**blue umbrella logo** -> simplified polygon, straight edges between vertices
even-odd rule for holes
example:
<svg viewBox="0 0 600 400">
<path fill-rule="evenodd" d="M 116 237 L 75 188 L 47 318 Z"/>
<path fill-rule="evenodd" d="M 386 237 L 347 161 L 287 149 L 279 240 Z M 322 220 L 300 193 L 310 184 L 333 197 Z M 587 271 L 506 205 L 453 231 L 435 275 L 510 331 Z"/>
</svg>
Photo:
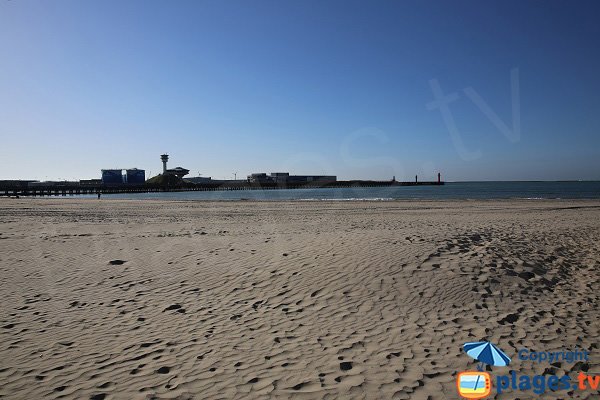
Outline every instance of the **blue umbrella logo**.
<svg viewBox="0 0 600 400">
<path fill-rule="evenodd" d="M 485 341 L 483 342 L 469 342 L 464 344 L 463 349 L 468 355 L 481 363 L 477 368 L 482 371 L 483 364 L 486 364 L 494 366 L 508 366 L 511 360 L 505 353 L 496 346 L 490 342 Z"/>
</svg>

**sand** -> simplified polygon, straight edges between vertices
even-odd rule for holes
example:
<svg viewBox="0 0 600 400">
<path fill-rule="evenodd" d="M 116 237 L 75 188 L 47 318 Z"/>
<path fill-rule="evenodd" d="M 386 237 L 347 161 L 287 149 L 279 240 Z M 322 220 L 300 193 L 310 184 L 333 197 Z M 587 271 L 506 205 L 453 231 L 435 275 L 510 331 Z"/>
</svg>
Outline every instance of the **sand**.
<svg viewBox="0 0 600 400">
<path fill-rule="evenodd" d="M 11 399 L 74 398 L 111 399 L 173 398 L 186 399 L 456 399 L 455 376 L 460 371 L 475 369 L 476 363 L 461 350 L 465 341 L 491 340 L 513 358 L 510 368 L 522 374 L 568 374 L 575 377 L 580 370 L 600 375 L 599 322 L 600 201 L 272 202 L 182 202 L 65 199 L 0 199 L 0 396 Z M 518 360 L 517 351 L 523 347 L 542 351 L 580 348 L 592 351 L 590 363 L 536 363 Z M 545 393 L 544 398 L 598 398 L 598 391 Z M 508 392 L 495 398 L 537 398 L 530 392 Z M 509 370 L 495 367 L 492 374 Z"/>
</svg>

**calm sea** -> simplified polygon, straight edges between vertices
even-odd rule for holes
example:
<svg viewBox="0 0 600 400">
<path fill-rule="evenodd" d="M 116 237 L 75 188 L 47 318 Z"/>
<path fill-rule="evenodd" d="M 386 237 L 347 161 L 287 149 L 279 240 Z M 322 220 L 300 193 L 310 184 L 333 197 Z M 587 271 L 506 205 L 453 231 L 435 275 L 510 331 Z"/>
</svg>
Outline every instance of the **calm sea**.
<svg viewBox="0 0 600 400">
<path fill-rule="evenodd" d="M 126 199 L 200 200 L 335 200 L 384 200 L 407 199 L 600 199 L 600 182 L 596 181 L 592 182 L 465 182 L 447 183 L 443 186 L 420 186 L 364 188 L 315 189 L 230 191 L 184 192 L 176 192 L 103 195 L 103 198 Z"/>
</svg>

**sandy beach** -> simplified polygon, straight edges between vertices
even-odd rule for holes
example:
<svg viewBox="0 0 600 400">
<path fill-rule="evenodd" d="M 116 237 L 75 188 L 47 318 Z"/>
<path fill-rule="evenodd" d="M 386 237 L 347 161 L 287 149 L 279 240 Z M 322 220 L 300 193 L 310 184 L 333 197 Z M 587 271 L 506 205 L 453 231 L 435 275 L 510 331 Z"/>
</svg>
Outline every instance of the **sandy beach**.
<svg viewBox="0 0 600 400">
<path fill-rule="evenodd" d="M 0 199 L 0 396 L 9 399 L 171 399 L 456 399 L 456 373 L 475 369 L 476 363 L 461 350 L 464 342 L 491 340 L 513 358 L 510 368 L 522 374 L 600 374 L 599 317 L 600 201 L 537 201 L 241 202 L 126 201 L 127 200 L 65 199 Z M 519 360 L 516 353 L 522 348 L 550 351 L 578 348 L 591 350 L 590 363 L 537 363 Z M 598 391 L 545 392 L 543 398 L 598 398 Z M 495 399 L 536 398 L 534 393 L 508 391 Z"/>
</svg>

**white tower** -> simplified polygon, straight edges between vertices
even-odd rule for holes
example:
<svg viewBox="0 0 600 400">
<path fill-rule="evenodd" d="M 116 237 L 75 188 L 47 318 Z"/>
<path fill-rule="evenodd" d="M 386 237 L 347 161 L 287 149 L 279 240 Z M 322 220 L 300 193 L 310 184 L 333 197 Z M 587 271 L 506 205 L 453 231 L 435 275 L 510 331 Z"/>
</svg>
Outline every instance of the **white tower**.
<svg viewBox="0 0 600 400">
<path fill-rule="evenodd" d="M 168 154 L 164 153 L 166 154 L 161 155 L 161 160 L 163 164 L 163 174 L 166 174 L 167 168 L 167 163 L 169 158 Z"/>
</svg>

